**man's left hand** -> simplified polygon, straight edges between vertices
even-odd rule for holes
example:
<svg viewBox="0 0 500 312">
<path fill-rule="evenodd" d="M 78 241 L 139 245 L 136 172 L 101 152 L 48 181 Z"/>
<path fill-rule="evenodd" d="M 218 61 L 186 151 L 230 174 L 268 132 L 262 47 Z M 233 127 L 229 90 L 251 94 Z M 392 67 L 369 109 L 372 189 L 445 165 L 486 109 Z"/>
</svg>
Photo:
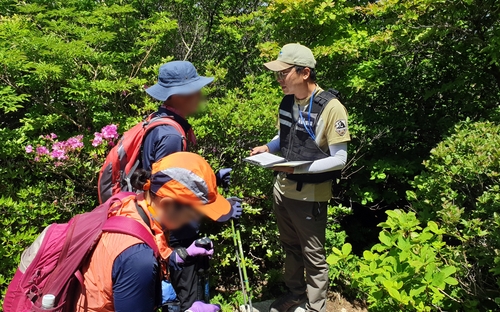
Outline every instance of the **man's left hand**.
<svg viewBox="0 0 500 312">
<path fill-rule="evenodd" d="M 294 168 L 290 167 L 284 167 L 276 166 L 271 168 L 273 169 L 272 170 L 279 172 L 285 172 L 283 173 L 293 174 L 294 172 Z"/>
</svg>

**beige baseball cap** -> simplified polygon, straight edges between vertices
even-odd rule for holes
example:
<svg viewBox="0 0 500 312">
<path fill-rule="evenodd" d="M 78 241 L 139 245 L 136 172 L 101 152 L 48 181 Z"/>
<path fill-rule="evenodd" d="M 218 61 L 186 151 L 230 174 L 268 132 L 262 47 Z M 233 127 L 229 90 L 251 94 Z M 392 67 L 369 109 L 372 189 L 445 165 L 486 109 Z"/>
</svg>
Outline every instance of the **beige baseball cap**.
<svg viewBox="0 0 500 312">
<path fill-rule="evenodd" d="M 277 60 L 269 62 L 264 64 L 269 70 L 278 72 L 285 70 L 294 66 L 300 66 L 312 68 L 315 68 L 316 64 L 316 61 L 313 54 L 311 50 L 305 46 L 301 45 L 297 43 L 291 43 L 293 44 L 288 44 L 282 47 L 281 51 L 279 53 Z"/>
</svg>

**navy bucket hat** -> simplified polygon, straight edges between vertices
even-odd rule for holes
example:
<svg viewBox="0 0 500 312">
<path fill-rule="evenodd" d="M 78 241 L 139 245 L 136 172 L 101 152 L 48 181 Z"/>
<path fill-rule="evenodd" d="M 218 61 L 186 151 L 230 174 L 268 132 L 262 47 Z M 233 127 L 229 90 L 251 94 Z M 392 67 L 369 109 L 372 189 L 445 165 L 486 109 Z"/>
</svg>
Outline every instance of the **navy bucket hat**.
<svg viewBox="0 0 500 312">
<path fill-rule="evenodd" d="M 170 96 L 178 94 L 179 95 L 185 95 L 194 93 L 200 91 L 205 86 L 213 82 L 214 78 L 212 77 L 204 77 L 198 75 L 196 69 L 192 63 L 185 61 L 173 61 L 162 65 L 159 70 L 158 83 L 146 89 L 147 94 L 160 101 L 166 101 Z"/>
</svg>

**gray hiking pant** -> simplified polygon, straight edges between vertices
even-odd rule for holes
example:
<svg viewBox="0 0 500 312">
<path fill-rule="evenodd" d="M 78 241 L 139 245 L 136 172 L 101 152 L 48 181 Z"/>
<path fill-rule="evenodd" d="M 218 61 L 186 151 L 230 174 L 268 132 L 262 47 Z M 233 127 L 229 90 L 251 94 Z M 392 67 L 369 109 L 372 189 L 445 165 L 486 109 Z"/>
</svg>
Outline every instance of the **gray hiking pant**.
<svg viewBox="0 0 500 312">
<path fill-rule="evenodd" d="M 298 295 L 304 294 L 307 289 L 308 301 L 306 308 L 307 311 L 326 311 L 326 300 L 328 284 L 328 265 L 326 262 L 325 252 L 324 248 L 327 216 L 327 202 L 309 202 L 290 199 L 283 196 L 274 190 L 274 205 L 280 236 L 280 240 L 285 250 L 286 255 L 285 264 L 285 276 L 284 278 L 286 285 L 293 294 Z"/>
</svg>

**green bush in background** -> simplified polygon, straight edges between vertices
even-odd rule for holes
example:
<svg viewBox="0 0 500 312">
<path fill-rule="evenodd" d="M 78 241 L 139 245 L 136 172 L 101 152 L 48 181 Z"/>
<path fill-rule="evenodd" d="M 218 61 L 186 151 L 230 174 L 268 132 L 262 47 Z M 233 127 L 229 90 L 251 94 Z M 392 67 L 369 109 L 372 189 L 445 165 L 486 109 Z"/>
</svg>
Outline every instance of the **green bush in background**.
<svg viewBox="0 0 500 312">
<path fill-rule="evenodd" d="M 446 260 L 445 245 L 441 238 L 444 233 L 434 221 L 430 221 L 424 229 L 413 212 L 406 213 L 400 210 L 387 210 L 388 220 L 378 225 L 383 229 L 379 235 L 380 243 L 363 252 L 363 258 L 357 261 L 358 268 L 352 273 L 352 287 L 357 289 L 366 294 L 366 299 L 372 311 L 433 311 L 439 309 L 455 311 L 459 308 L 456 297 L 456 292 L 450 293 L 450 287 L 459 284 L 453 276 L 457 270 L 456 266 L 448 265 Z M 333 248 L 333 254 L 329 256 L 328 261 L 331 265 L 335 266 L 339 263 L 352 261 L 351 244 L 345 244 L 341 250 Z"/>
<path fill-rule="evenodd" d="M 419 218 L 425 221 L 432 220 L 439 222 L 451 245 L 449 261 L 455 264 L 460 270 L 458 278 L 462 289 L 462 299 L 467 305 L 469 311 L 486 309 L 498 309 L 500 305 L 500 280 L 498 276 L 500 272 L 500 230 L 499 226 L 500 196 L 500 125 L 489 122 L 467 123 L 456 127 L 455 133 L 446 139 L 431 151 L 430 159 L 424 162 L 425 170 L 412 182 L 416 190 L 408 192 L 408 197 L 412 202 L 412 206 L 419 214 Z"/>
<path fill-rule="evenodd" d="M 0 201 L 2 232 L 0 236 L 0 290 L 3 294 L 18 262 L 20 253 L 50 222 L 65 222 L 74 214 L 92 209 L 96 204 L 96 177 L 107 149 L 91 146 L 94 132 L 109 124 L 117 124 L 120 134 L 158 106 L 145 95 L 144 87 L 154 84 L 159 65 L 174 58 L 192 61 L 202 74 L 216 76 L 216 82 L 206 89 L 207 106 L 191 120 L 200 141 L 196 151 L 208 158 L 215 168 L 234 167 L 232 194 L 245 198 L 246 215 L 241 222 L 243 240 L 251 262 L 251 282 L 264 299 L 282 293 L 282 255 L 271 205 L 272 173 L 241 163 L 249 148 L 266 142 L 276 134 L 277 108 L 282 94 L 270 74 L 263 71 L 262 62 L 275 58 L 281 45 L 296 41 L 310 46 L 317 57 L 320 86 L 340 89 L 348 109 L 353 140 L 349 146 L 349 161 L 329 211 L 326 246 L 344 259 L 331 266 L 332 285 L 347 295 L 368 299 L 372 309 L 407 310 L 410 305 L 450 310 L 456 300 L 470 311 L 497 311 L 499 299 L 498 212 L 498 134 L 500 67 L 499 1 L 492 0 L 450 1 L 428 0 L 404 1 L 370 1 L 282 0 L 241 2 L 232 0 L 179 1 L 6 0 L 0 2 L 0 136 Z M 384 255 L 399 252 L 397 244 L 371 251 L 375 259 L 359 258 L 365 249 L 372 250 L 370 234 L 385 215 L 376 211 L 411 206 L 422 224 L 437 224 L 440 232 L 425 242 L 410 242 L 414 256 L 419 258 L 424 245 L 437 254 L 436 271 L 453 265 L 459 285 L 433 285 L 450 296 L 426 295 L 414 293 L 426 282 L 420 273 L 400 287 L 407 278 L 390 271 L 391 286 L 363 283 L 359 263 L 382 262 Z M 229 228 L 207 222 L 202 230 L 217 240 L 217 257 L 214 262 L 213 285 L 220 285 L 220 301 L 228 306 L 239 300 Z M 40 144 L 38 137 L 54 132 L 63 140 L 82 134 L 85 147 L 62 167 L 35 161 L 24 146 Z M 408 215 L 382 232 L 394 235 L 414 221 Z M 429 228 L 406 230 L 422 235 Z M 384 293 L 379 301 L 375 296 L 378 285 Z M 416 266 L 399 259 L 410 270 L 417 270 Z M 355 253 L 343 247 L 348 241 Z M 369 276 L 375 280 L 388 272 Z"/>
<path fill-rule="evenodd" d="M 407 192 L 413 212 L 404 213 L 400 210 L 387 210 L 388 220 L 378 225 L 383 228 L 379 235 L 380 243 L 365 251 L 359 260 L 350 254 L 351 247 L 347 244 L 340 250 L 334 248 L 328 260 L 334 269 L 353 267 L 345 278 L 350 288 L 367 300 L 372 311 L 432 311 L 436 310 L 457 311 L 463 309 L 467 311 L 496 311 L 500 306 L 499 252 L 500 248 L 499 206 L 500 202 L 499 186 L 500 170 L 500 125 L 489 122 L 459 124 L 452 134 L 431 151 L 430 159 L 424 162 L 425 169 L 412 183 L 414 189 Z M 421 222 L 428 226 L 422 229 Z"/>
</svg>

